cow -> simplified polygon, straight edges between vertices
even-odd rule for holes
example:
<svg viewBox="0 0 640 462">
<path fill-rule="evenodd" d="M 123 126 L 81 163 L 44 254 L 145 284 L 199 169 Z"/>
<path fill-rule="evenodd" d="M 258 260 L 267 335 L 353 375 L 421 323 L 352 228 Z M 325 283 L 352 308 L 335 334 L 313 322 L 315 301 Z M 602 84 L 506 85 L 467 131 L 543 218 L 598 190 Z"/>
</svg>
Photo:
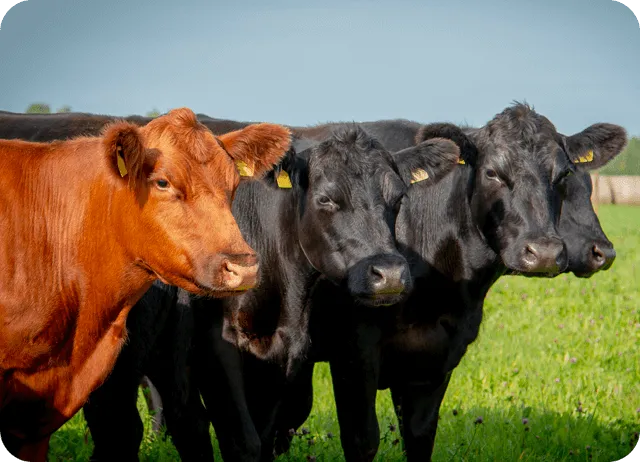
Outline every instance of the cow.
<svg viewBox="0 0 640 462">
<path fill-rule="evenodd" d="M 264 366 L 260 380 L 267 385 L 272 400 L 279 400 L 279 385 L 294 376 L 307 348 L 305 304 L 313 286 L 321 275 L 341 287 L 361 304 L 372 307 L 398 303 L 411 290 L 411 279 L 406 259 L 400 258 L 393 239 L 393 224 L 398 205 L 417 171 L 421 182 L 433 182 L 456 166 L 459 149 L 451 141 L 431 140 L 398 153 L 393 158 L 373 139 L 357 128 L 347 128 L 303 153 L 288 153 L 281 166 L 263 181 L 239 186 L 233 209 L 244 237 L 262 256 L 257 287 L 238 297 L 224 301 L 188 297 L 186 293 L 166 287 L 164 297 L 153 300 L 143 296 L 135 318 L 142 326 L 130 349 L 125 348 L 111 377 L 90 399 L 83 409 L 95 443 L 93 460 L 136 459 L 142 430 L 135 404 L 138 383 L 143 372 L 149 376 L 164 398 L 164 409 L 170 433 L 183 460 L 211 460 L 213 456 L 209 434 L 209 420 L 200 403 L 198 388 L 209 398 L 231 385 L 236 375 L 232 369 L 220 375 L 204 365 L 197 365 L 199 358 L 210 359 L 206 354 L 190 358 L 194 380 L 185 388 L 173 383 L 186 369 L 187 353 L 176 358 L 177 344 L 186 345 L 199 329 L 211 330 L 221 326 L 224 313 L 236 320 L 233 329 L 224 334 L 233 341 L 226 346 L 239 344 Z M 150 331 L 144 325 L 144 313 L 151 313 L 159 303 L 174 306 L 173 317 L 152 351 L 144 355 L 139 354 Z M 226 458 L 247 451 L 260 455 L 260 440 L 256 437 L 238 445 L 232 439 L 220 440 Z M 245 408 L 239 413 L 227 413 L 219 408 L 215 413 L 231 427 L 253 427 Z M 172 401 L 189 400 L 188 412 L 172 406 Z M 261 319 L 254 325 L 243 325 L 243 319 L 253 319 L 256 315 Z M 240 361 L 240 351 L 234 348 L 234 359 Z M 216 340 L 223 342 L 221 329 Z M 135 423 L 123 427 L 123 421 Z M 146 357 L 159 360 L 144 362 Z M 246 336 L 248 329 L 256 334 Z M 230 367 L 240 368 L 239 362 Z"/>
<path fill-rule="evenodd" d="M 284 127 L 270 124 L 257 125 L 216 138 L 199 122 L 192 111 L 182 107 L 148 123 L 143 129 L 125 120 L 106 125 L 101 136 L 44 143 L 10 140 L 0 140 L 0 174 L 4 191 L 0 198 L 0 385 L 0 431 L 5 446 L 18 457 L 29 460 L 46 460 L 49 436 L 80 409 L 91 392 L 107 377 L 126 338 L 125 320 L 131 308 L 156 279 L 202 295 L 221 296 L 241 294 L 255 285 L 258 265 L 254 250 L 244 241 L 231 212 L 231 203 L 240 179 L 238 168 L 251 168 L 253 176 L 260 176 L 278 162 L 290 145 L 290 131 Z"/>
<path fill-rule="evenodd" d="M 610 267 L 616 254 L 603 232 L 590 202 L 591 185 L 587 170 L 599 168 L 620 153 L 627 142 L 624 128 L 610 124 L 595 124 L 570 137 L 558 133 L 550 121 L 525 104 L 514 104 L 480 129 L 461 128 L 451 124 L 434 124 L 418 127 L 407 121 L 398 121 L 400 129 L 389 128 L 395 124 L 374 123 L 365 129 L 375 133 L 383 144 L 401 143 L 403 130 L 409 134 L 408 144 L 435 136 L 453 139 L 459 146 L 466 163 L 425 194 L 418 188 L 409 188 L 407 208 L 403 203 L 395 224 L 398 247 L 411 263 L 415 289 L 407 301 L 371 320 L 371 314 L 354 306 L 347 297 L 325 284 L 318 284 L 312 298 L 310 328 L 312 343 L 310 358 L 286 393 L 287 401 L 279 411 L 276 452 L 286 451 L 291 441 L 289 430 L 302 424 L 311 410 L 313 361 L 330 361 L 343 448 L 348 461 L 373 460 L 379 443 L 379 431 L 375 411 L 376 389 L 390 389 L 408 460 L 430 460 L 437 428 L 439 409 L 451 375 L 470 343 L 477 338 L 485 296 L 493 283 L 503 274 L 554 275 L 564 270 L 583 278 Z M 547 236 L 541 243 L 561 236 L 569 243 L 566 266 L 540 255 L 534 236 L 542 231 Z M 520 252 L 517 259 L 508 250 L 515 245 Z M 559 220 L 557 235 L 552 225 Z M 524 243 L 518 236 L 526 236 Z"/>
</svg>

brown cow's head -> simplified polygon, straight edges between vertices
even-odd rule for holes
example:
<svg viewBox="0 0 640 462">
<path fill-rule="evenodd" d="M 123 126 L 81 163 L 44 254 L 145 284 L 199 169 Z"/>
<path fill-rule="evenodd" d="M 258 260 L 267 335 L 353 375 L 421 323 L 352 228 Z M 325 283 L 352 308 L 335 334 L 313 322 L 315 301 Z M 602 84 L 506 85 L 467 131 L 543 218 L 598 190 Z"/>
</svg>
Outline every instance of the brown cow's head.
<svg viewBox="0 0 640 462">
<path fill-rule="evenodd" d="M 116 178 L 130 196 L 132 191 L 135 197 L 129 210 L 116 212 L 130 214 L 137 223 L 121 231 L 124 245 L 135 257 L 140 264 L 166 282 L 196 293 L 223 296 L 254 287 L 258 265 L 255 253 L 243 239 L 231 211 L 231 204 L 242 175 L 257 178 L 279 161 L 290 146 L 290 131 L 284 127 L 271 124 L 257 124 L 216 138 L 206 127 L 199 123 L 191 109 L 175 109 L 140 129 L 123 121 L 105 129 L 104 143 Z"/>
</svg>

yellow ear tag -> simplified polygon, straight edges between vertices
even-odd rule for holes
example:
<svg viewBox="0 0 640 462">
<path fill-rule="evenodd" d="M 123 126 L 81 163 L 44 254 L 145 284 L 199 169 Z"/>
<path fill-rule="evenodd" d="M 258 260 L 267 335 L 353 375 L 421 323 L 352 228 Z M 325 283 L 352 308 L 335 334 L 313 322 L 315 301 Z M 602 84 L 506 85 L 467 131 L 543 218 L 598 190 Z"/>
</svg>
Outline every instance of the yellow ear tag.
<svg viewBox="0 0 640 462">
<path fill-rule="evenodd" d="M 458 164 L 463 165 L 465 164 L 465 162 L 461 157 L 458 161 Z"/>
<path fill-rule="evenodd" d="M 238 170 L 240 176 L 245 177 L 253 177 L 254 175 L 254 169 L 244 162 L 239 160 L 237 161 L 236 162 L 236 166 Z"/>
<path fill-rule="evenodd" d="M 121 177 L 125 177 L 128 173 L 124 160 L 122 156 L 122 151 L 120 147 L 118 147 L 117 150 L 117 164 L 119 172 L 121 176 Z"/>
<path fill-rule="evenodd" d="M 292 188 L 292 186 L 290 178 L 286 171 L 282 170 L 281 170 L 277 178 L 277 183 L 279 188 L 288 189 Z"/>
<path fill-rule="evenodd" d="M 594 155 L 592 150 L 591 150 L 584 156 L 582 156 L 577 159 L 574 163 L 588 163 L 593 161 L 593 159 Z"/>
<path fill-rule="evenodd" d="M 429 177 L 428 173 L 424 170 L 419 168 L 413 171 L 412 172 L 412 179 L 409 184 L 412 184 L 423 181 L 429 178 Z"/>
</svg>

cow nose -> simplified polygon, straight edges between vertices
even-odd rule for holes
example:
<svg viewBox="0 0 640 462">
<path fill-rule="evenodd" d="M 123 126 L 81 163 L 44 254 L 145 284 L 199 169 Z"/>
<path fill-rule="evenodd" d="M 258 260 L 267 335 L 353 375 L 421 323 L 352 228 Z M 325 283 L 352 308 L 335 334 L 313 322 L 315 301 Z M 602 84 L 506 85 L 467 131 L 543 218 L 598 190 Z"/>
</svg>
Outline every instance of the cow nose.
<svg viewBox="0 0 640 462">
<path fill-rule="evenodd" d="M 406 264 L 382 263 L 374 264 L 369 267 L 369 277 L 370 285 L 374 294 L 395 294 L 402 293 L 406 287 Z"/>
<path fill-rule="evenodd" d="M 527 272 L 542 273 L 558 273 L 566 269 L 568 262 L 568 258 L 566 248 L 563 242 L 557 238 L 542 238 L 526 243 L 522 258 L 522 262 Z"/>
<path fill-rule="evenodd" d="M 259 265 L 255 255 L 244 255 L 233 258 L 228 258 L 222 261 L 220 268 L 224 287 L 228 290 L 239 291 L 245 291 L 254 287 L 256 284 Z"/>
<path fill-rule="evenodd" d="M 610 268 L 614 261 L 616 257 L 616 253 L 612 246 L 594 244 L 591 250 L 589 257 L 590 264 L 593 270 L 597 270 L 601 269 L 605 270 Z"/>
</svg>

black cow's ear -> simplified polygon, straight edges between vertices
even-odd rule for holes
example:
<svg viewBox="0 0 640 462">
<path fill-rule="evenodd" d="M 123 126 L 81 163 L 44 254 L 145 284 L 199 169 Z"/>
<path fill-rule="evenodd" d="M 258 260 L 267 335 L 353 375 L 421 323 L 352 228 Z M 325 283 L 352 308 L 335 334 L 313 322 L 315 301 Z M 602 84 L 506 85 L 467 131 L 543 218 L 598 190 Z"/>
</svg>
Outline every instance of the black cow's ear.
<svg viewBox="0 0 640 462">
<path fill-rule="evenodd" d="M 415 138 L 416 145 L 430 139 L 437 138 L 443 138 L 451 140 L 457 145 L 460 150 L 461 163 L 466 163 L 474 166 L 478 157 L 478 151 L 476 146 L 459 126 L 449 123 L 435 123 L 422 126 L 418 131 Z"/>
<path fill-rule="evenodd" d="M 271 186 L 278 189 L 286 190 L 300 188 L 306 188 L 308 181 L 308 160 L 304 153 L 298 154 L 292 146 L 287 152 L 280 162 L 265 176 L 264 181 Z"/>
<path fill-rule="evenodd" d="M 399 171 L 401 177 L 407 185 L 423 182 L 428 180 L 428 183 L 433 184 L 442 178 L 458 164 L 460 157 L 460 150 L 456 144 L 450 140 L 441 138 L 432 138 L 417 145 L 395 153 L 393 156 Z"/>
<path fill-rule="evenodd" d="M 626 130 L 622 127 L 617 125 L 604 123 L 600 123 L 592 125 L 581 132 L 565 138 L 567 154 L 574 163 L 588 170 L 600 168 L 618 155 L 625 147 L 627 143 L 627 135 Z"/>
</svg>

